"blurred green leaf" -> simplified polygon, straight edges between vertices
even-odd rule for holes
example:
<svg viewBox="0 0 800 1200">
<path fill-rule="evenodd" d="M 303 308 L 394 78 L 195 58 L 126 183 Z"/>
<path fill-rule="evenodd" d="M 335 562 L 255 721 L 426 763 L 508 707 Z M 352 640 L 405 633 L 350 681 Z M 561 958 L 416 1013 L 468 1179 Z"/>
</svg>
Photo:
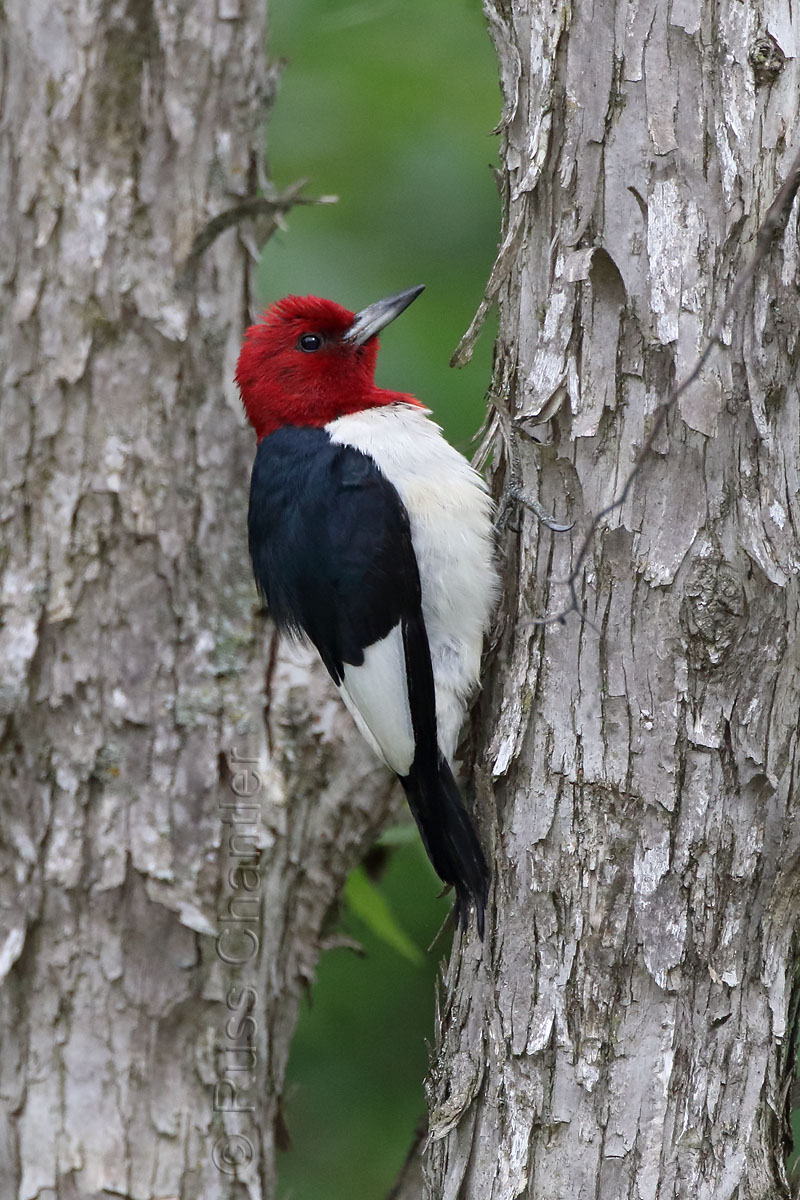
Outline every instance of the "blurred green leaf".
<svg viewBox="0 0 800 1200">
<path fill-rule="evenodd" d="M 423 958 L 421 951 L 408 936 L 403 929 L 380 891 L 369 879 L 363 867 L 357 867 L 349 876 L 344 889 L 344 900 L 354 914 L 382 941 L 415 965 L 420 965 Z"/>
</svg>

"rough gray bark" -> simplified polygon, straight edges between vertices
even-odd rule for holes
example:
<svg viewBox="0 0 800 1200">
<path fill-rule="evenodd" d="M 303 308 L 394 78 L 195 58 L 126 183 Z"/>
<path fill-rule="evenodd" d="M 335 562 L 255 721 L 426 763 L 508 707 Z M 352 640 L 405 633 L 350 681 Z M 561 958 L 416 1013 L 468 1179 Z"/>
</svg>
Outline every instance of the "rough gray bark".
<svg viewBox="0 0 800 1200">
<path fill-rule="evenodd" d="M 0 62 L 0 356 L 0 791 L 3 797 L 0 845 L 0 1195 L 18 1200 L 87 1200 L 106 1197 L 257 1200 L 272 1195 L 282 1081 L 300 993 L 314 971 L 323 922 L 346 872 L 396 800 L 309 654 L 278 648 L 257 609 L 245 546 L 246 490 L 254 446 L 232 385 L 235 357 L 248 307 L 247 254 L 237 229 L 225 231 L 186 271 L 187 256 L 209 220 L 257 191 L 264 118 L 274 84 L 264 58 L 266 1 L 200 0 L 178 6 L 157 0 L 9 0 L 0 11 L 3 53 Z"/>
<path fill-rule="evenodd" d="M 503 245 L 488 290 L 501 304 L 494 393 L 521 431 L 525 483 L 560 520 L 576 519 L 573 535 L 552 536 L 529 513 L 505 542 L 507 592 L 499 645 L 491 661 L 481 705 L 476 774 L 478 805 L 495 858 L 494 916 L 483 947 L 472 937 L 455 948 L 429 1092 L 431 1131 L 425 1171 L 436 1200 L 758 1198 L 788 1195 L 783 1165 L 787 1081 L 793 1072 L 798 998 L 794 936 L 800 914 L 800 822 L 798 816 L 800 397 L 798 390 L 798 204 L 698 384 L 680 398 L 623 508 L 608 517 L 589 551 L 578 585 L 587 618 L 540 626 L 531 620 L 569 605 L 564 587 L 589 519 L 616 496 L 672 382 L 692 368 L 795 151 L 800 133 L 800 30 L 789 0 L 571 3 L 485 0 L 503 74 L 506 214 Z"/>
</svg>

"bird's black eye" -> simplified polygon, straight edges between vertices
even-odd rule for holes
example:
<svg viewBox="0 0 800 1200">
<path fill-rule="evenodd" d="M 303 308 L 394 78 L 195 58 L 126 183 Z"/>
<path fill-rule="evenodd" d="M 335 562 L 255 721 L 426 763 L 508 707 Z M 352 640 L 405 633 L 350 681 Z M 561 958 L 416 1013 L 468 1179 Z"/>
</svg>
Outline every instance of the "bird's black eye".
<svg viewBox="0 0 800 1200">
<path fill-rule="evenodd" d="M 297 348 L 308 353 L 315 352 L 321 348 L 323 340 L 320 335 L 313 333 L 306 333 L 300 336 L 297 344 Z"/>
</svg>

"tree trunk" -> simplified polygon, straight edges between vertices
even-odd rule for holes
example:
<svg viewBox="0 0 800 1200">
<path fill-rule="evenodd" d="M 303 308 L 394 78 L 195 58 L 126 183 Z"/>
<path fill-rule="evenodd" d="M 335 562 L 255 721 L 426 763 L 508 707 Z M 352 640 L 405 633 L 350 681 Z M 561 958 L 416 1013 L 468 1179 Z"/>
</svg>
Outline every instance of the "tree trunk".
<svg viewBox="0 0 800 1200">
<path fill-rule="evenodd" d="M 312 655 L 278 649 L 256 606 L 245 545 L 246 491 L 254 445 L 232 384 L 235 358 L 249 304 L 246 250 L 237 227 L 212 240 L 209 220 L 258 194 L 263 121 L 275 83 L 264 61 L 266 1 L 204 0 L 176 6 L 148 0 L 8 0 L 0 14 L 4 50 L 0 65 L 0 250 L 2 381 L 0 396 L 0 774 L 3 804 L 0 849 L 0 1195 L 21 1200 L 92 1200 L 106 1197 L 257 1200 L 272 1195 L 282 1081 L 300 994 L 315 968 L 321 928 L 346 872 L 397 800 L 385 773 L 361 744 Z"/>
<path fill-rule="evenodd" d="M 507 101 L 503 121 L 506 209 L 503 246 L 488 289 L 501 305 L 494 394 L 519 431 L 525 485 L 561 520 L 576 520 L 572 534 L 553 535 L 526 512 L 505 540 L 506 601 L 481 703 L 476 771 L 477 806 L 494 854 L 494 916 L 483 947 L 472 937 L 455 948 L 429 1092 L 431 1127 L 426 1166 L 431 1195 L 444 1200 L 765 1198 L 788 1195 L 784 1167 L 788 1081 L 793 1073 L 798 999 L 794 934 L 800 914 L 800 824 L 798 817 L 800 398 L 798 391 L 798 204 L 725 330 L 724 344 L 671 412 L 623 507 L 604 519 L 577 577 L 581 615 L 543 626 L 533 620 L 569 606 L 568 577 L 592 516 L 618 495 L 670 386 L 693 367 L 796 150 L 800 118 L 800 31 L 784 0 L 543 4 L 486 0 Z"/>
</svg>

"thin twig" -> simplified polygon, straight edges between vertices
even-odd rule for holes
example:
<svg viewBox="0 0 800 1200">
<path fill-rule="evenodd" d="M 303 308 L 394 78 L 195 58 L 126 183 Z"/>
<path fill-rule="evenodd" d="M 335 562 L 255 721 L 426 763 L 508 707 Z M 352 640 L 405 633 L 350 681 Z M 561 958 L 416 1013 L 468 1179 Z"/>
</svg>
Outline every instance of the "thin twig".
<svg viewBox="0 0 800 1200">
<path fill-rule="evenodd" d="M 282 216 L 292 208 L 303 205 L 329 204 L 338 201 L 336 196 L 305 197 L 300 193 L 308 181 L 303 179 L 289 186 L 284 192 L 271 196 L 249 196 L 209 220 L 197 233 L 181 270 L 181 278 L 183 282 L 192 278 L 203 255 L 220 235 L 231 227 L 247 221 L 269 218 L 269 233 L 273 232 Z"/>
<path fill-rule="evenodd" d="M 384 1200 L 400 1200 L 404 1197 L 415 1196 L 419 1195 L 418 1183 L 421 1182 L 421 1163 L 420 1159 L 423 1143 L 427 1135 L 427 1119 L 423 1118 L 418 1124 L 416 1128 L 404 1162 L 392 1187 Z"/>
<path fill-rule="evenodd" d="M 601 522 L 625 503 L 634 482 L 643 465 L 651 454 L 656 441 L 669 413 L 683 393 L 696 381 L 714 349 L 721 344 L 725 325 L 747 286 L 764 260 L 777 233 L 784 228 L 792 205 L 800 187 L 800 150 L 789 167 L 785 180 L 772 202 L 757 233 L 755 249 L 751 259 L 741 269 L 707 343 L 690 373 L 670 391 L 667 397 L 655 410 L 655 418 L 649 434 L 637 454 L 632 468 L 619 495 L 594 516 L 582 543 L 570 575 L 559 583 L 569 588 L 570 605 L 553 616 L 533 619 L 533 623 L 541 625 L 562 623 L 574 611 L 589 621 L 578 600 L 576 583 L 590 546 Z"/>
</svg>

